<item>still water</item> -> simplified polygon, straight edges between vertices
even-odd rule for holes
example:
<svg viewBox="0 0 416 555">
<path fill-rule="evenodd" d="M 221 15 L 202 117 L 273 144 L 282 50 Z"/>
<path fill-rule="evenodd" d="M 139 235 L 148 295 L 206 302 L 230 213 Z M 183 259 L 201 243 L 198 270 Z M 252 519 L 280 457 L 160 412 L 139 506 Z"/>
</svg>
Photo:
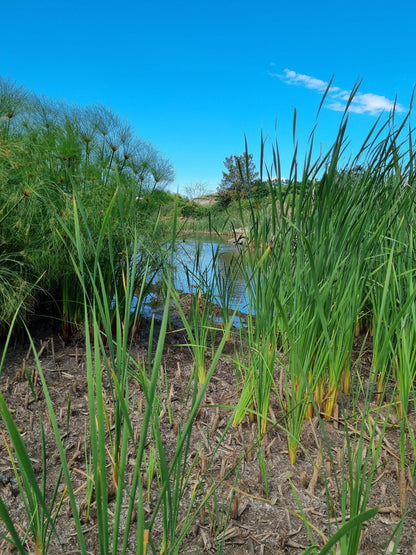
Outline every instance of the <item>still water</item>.
<svg viewBox="0 0 416 555">
<path fill-rule="evenodd" d="M 176 251 L 174 255 L 172 269 L 175 288 L 184 293 L 194 293 L 200 290 L 202 294 L 210 294 L 220 308 L 225 307 L 232 311 L 236 309 L 243 313 L 248 311 L 248 301 L 245 283 L 238 265 L 238 251 L 236 245 L 221 241 L 205 237 L 187 237 L 176 245 Z M 147 297 L 143 311 L 146 316 L 150 316 L 152 311 L 149 305 L 155 296 L 151 294 Z"/>
<path fill-rule="evenodd" d="M 175 256 L 175 263 L 174 282 L 177 289 L 186 293 L 191 292 L 200 286 L 202 291 L 209 289 L 220 304 L 228 300 L 229 308 L 233 310 L 238 307 L 243 310 L 241 303 L 245 303 L 245 285 L 238 267 L 237 252 L 235 245 L 212 240 L 208 241 L 202 241 L 196 238 L 190 238 L 182 242 L 178 247 Z"/>
</svg>

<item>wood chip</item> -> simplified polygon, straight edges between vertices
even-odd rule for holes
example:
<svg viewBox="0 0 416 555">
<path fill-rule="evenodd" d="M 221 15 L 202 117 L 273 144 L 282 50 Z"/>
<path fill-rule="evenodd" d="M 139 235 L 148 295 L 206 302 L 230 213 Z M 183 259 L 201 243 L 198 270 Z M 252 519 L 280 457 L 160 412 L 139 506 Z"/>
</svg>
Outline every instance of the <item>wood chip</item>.
<svg viewBox="0 0 416 555">
<path fill-rule="evenodd" d="M 319 472 L 322 466 L 323 461 L 322 452 L 323 451 L 319 450 L 317 456 L 314 466 L 312 476 L 308 486 L 307 491 L 309 495 L 314 496 L 315 494 L 315 490 L 319 477 Z"/>
</svg>

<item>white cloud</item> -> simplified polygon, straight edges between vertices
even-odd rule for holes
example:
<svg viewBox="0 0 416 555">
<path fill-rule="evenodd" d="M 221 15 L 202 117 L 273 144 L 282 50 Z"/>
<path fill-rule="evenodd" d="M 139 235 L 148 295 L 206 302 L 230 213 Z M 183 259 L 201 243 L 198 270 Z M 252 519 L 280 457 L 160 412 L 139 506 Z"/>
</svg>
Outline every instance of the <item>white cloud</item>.
<svg viewBox="0 0 416 555">
<path fill-rule="evenodd" d="M 377 115 L 384 111 L 390 111 L 395 107 L 396 112 L 405 112 L 405 108 L 401 105 L 383 96 L 371 93 L 359 93 L 358 91 L 355 95 L 348 109 L 351 112 L 361 114 Z M 308 75 L 296 73 L 294 70 L 285 69 L 283 74 L 274 73 L 270 73 L 271 77 L 276 77 L 289 85 L 302 86 L 324 94 L 330 83 Z M 328 92 L 327 101 L 325 105 L 328 109 L 335 111 L 344 111 L 351 95 L 351 91 L 340 89 L 339 87 L 331 86 Z"/>
<path fill-rule="evenodd" d="M 285 69 L 284 71 L 284 75 L 276 74 L 271 74 L 279 78 L 288 84 L 293 85 L 297 85 L 304 86 L 307 88 L 316 90 L 320 92 L 324 92 L 328 86 L 328 82 L 323 81 L 319 79 L 306 75 L 297 73 L 293 70 Z"/>
<path fill-rule="evenodd" d="M 368 93 L 364 94 L 357 93 L 353 100 L 351 111 L 356 111 L 357 113 L 361 113 L 368 112 L 373 115 L 377 114 L 383 111 L 388 111 L 392 110 L 395 106 L 396 111 L 401 112 L 405 111 L 404 107 L 399 104 L 396 104 L 392 101 L 383 96 L 377 95 L 372 93 Z"/>
</svg>

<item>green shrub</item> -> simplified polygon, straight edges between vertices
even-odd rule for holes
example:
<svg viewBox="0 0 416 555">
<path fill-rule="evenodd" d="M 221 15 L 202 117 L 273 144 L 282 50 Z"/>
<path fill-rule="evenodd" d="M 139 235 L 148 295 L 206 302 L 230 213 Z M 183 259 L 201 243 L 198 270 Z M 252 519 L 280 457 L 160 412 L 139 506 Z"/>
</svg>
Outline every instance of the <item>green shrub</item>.
<svg viewBox="0 0 416 555">
<path fill-rule="evenodd" d="M 22 314 L 26 314 L 36 299 L 41 287 L 51 301 L 51 306 L 59 307 L 64 312 L 64 318 L 77 319 L 77 307 L 80 296 L 79 284 L 74 277 L 72 248 L 67 236 L 74 232 L 74 198 L 77 197 L 84 212 L 82 230 L 85 235 L 84 255 L 87 261 L 95 259 L 95 249 L 102 227 L 102 219 L 112 202 L 110 223 L 103 239 L 111 243 L 113 258 L 120 258 L 126 244 L 139 230 L 141 248 L 154 250 L 153 231 L 162 205 L 173 204 L 173 196 L 159 189 L 173 178 L 172 167 L 152 146 L 135 137 L 128 124 L 103 107 L 79 107 L 40 99 L 8 80 L 0 79 L 0 253 L 3 263 L 1 272 L 5 277 L 0 293 L 3 297 L 1 320 L 8 321 L 7 312 L 13 313 L 17 290 L 22 293 Z M 99 260 L 103 268 L 110 267 L 109 260 L 103 258 Z M 110 256 L 109 249 L 102 249 L 103 257 Z M 27 290 L 32 292 L 30 297 L 22 292 Z M 32 285 L 39 282 L 39 287 L 35 290 Z"/>
</svg>

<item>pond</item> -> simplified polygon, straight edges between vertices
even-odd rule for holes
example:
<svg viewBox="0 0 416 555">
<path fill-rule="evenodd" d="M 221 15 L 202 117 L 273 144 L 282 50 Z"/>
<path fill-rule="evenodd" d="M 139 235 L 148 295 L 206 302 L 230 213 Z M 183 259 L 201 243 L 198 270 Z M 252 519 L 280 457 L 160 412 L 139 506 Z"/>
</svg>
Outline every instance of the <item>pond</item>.
<svg viewBox="0 0 416 555">
<path fill-rule="evenodd" d="M 248 300 L 245 283 L 238 264 L 238 250 L 236 246 L 225 241 L 205 236 L 187 236 L 177 244 L 173 259 L 173 282 L 176 289 L 185 294 L 200 291 L 204 295 L 209 295 L 215 299 L 215 303 L 221 308 L 226 307 L 233 312 L 236 308 L 243 313 L 248 313 Z M 155 294 L 151 293 L 147 296 L 143 309 L 144 316 L 150 316 L 156 312 L 156 317 L 159 311 L 154 306 Z"/>
</svg>

